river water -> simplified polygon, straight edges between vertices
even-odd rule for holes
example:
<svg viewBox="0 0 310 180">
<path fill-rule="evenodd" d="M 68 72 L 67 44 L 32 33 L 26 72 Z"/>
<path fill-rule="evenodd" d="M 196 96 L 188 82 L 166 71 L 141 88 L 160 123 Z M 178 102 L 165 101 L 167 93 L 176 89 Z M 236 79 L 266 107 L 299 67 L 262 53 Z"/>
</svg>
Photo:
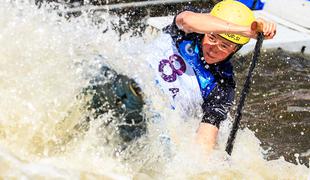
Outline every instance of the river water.
<svg viewBox="0 0 310 180">
<path fill-rule="evenodd" d="M 204 179 L 208 178 L 221 179 L 289 179 L 309 179 L 309 169 L 304 165 L 291 163 L 280 157 L 282 152 L 292 153 L 296 156 L 309 157 L 309 110 L 305 110 L 309 105 L 309 60 L 293 56 L 281 51 L 263 54 L 264 60 L 258 70 L 245 113 L 245 127 L 239 131 L 232 156 L 227 156 L 224 149 L 229 131 L 231 118 L 221 125 L 217 148 L 211 155 L 205 156 L 201 150 L 192 140 L 200 118 L 194 117 L 185 121 L 178 111 L 169 110 L 166 96 L 155 86 L 154 75 L 145 59 L 149 54 L 145 53 L 159 54 L 163 51 L 160 42 L 155 49 L 149 34 L 145 34 L 141 37 L 132 37 L 124 35 L 119 42 L 119 34 L 109 28 L 110 24 L 103 20 L 99 26 L 86 14 L 67 20 L 48 8 L 39 9 L 31 4 L 2 1 L 0 8 L 0 147 L 0 178 L 55 179 L 91 179 Z M 84 99 L 76 98 L 103 65 L 108 65 L 120 73 L 130 76 L 140 84 L 146 98 L 145 117 L 148 123 L 148 131 L 147 135 L 132 143 L 123 152 L 117 149 L 119 142 L 108 127 L 101 126 L 101 121 L 108 118 L 109 114 L 96 121 L 91 121 L 89 130 L 84 132 L 74 131 L 74 126 L 80 122 L 85 112 L 83 108 Z M 242 60 L 235 60 L 237 73 L 240 83 L 245 71 Z M 103 13 L 100 18 L 112 21 L 117 18 Z M 192 115 L 202 113 L 193 109 Z M 257 107 L 265 108 L 259 111 Z M 104 140 L 109 139 L 109 144 Z"/>
</svg>

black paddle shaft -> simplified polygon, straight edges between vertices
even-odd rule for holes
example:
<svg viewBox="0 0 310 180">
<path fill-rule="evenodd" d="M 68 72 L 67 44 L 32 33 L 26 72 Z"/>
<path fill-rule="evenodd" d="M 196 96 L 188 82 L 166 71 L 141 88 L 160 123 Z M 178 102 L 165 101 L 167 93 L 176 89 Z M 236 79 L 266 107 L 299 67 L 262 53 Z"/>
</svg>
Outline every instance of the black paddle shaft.
<svg viewBox="0 0 310 180">
<path fill-rule="evenodd" d="M 253 75 L 253 71 L 255 67 L 258 60 L 259 54 L 260 56 L 260 51 L 263 41 L 264 37 L 263 33 L 258 33 L 257 41 L 255 46 L 254 53 L 252 58 L 252 62 L 249 69 L 248 74 L 245 81 L 242 91 L 238 106 L 237 105 L 237 109 L 234 122 L 233 123 L 232 129 L 228 138 L 227 144 L 226 145 L 226 149 L 225 149 L 228 154 L 231 155 L 234 143 L 239 126 L 241 118 L 242 118 L 242 108 L 243 108 L 246 96 L 249 91 L 252 77 Z"/>
</svg>

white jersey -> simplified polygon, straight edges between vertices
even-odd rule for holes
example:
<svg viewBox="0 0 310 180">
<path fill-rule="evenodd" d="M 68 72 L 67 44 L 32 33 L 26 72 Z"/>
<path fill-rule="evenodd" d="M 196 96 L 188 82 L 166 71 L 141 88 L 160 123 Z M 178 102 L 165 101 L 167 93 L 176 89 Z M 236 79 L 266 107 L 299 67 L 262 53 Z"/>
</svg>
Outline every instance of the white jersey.
<svg viewBox="0 0 310 180">
<path fill-rule="evenodd" d="M 185 112 L 185 113 L 190 111 L 186 111 L 193 108 L 200 108 L 202 101 L 202 97 L 200 89 L 194 69 L 184 60 L 173 43 L 172 37 L 168 34 L 163 34 L 153 42 L 151 49 L 157 49 L 149 54 L 147 60 L 156 73 L 156 84 L 169 96 L 170 104 L 173 109 L 177 108 Z"/>
</svg>

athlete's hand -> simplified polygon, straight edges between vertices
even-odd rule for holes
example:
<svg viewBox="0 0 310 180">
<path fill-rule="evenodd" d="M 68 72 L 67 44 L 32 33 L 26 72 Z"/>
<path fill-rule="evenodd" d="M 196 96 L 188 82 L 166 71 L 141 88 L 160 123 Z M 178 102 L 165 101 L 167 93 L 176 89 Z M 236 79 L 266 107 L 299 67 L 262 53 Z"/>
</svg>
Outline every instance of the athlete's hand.
<svg viewBox="0 0 310 180">
<path fill-rule="evenodd" d="M 258 32 L 263 32 L 265 39 L 272 39 L 276 34 L 276 24 L 272 22 L 265 21 L 265 20 L 261 18 L 257 18 L 252 24 L 251 26 L 251 30 L 250 35 L 249 37 L 254 38 L 256 38 Z"/>
</svg>

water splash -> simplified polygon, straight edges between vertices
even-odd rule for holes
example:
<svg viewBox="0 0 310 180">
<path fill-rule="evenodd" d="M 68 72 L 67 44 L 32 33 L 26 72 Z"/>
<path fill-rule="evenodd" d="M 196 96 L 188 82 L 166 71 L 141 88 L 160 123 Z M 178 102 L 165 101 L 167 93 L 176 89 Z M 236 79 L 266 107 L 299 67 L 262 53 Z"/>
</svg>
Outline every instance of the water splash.
<svg viewBox="0 0 310 180">
<path fill-rule="evenodd" d="M 141 38 L 124 37 L 120 42 L 116 33 L 109 28 L 108 20 L 114 19 L 107 14 L 100 14 L 101 19 L 106 20 L 98 26 L 88 14 L 83 14 L 77 18 L 66 19 L 48 8 L 39 9 L 31 4 L 2 1 L 0 9 L 0 100 L 0 165 L 0 171 L 1 177 L 56 178 L 93 178 L 128 179 L 132 178 L 143 179 L 148 178 L 193 179 L 211 177 L 224 178 L 237 177 L 278 178 L 295 177 L 301 179 L 306 179 L 310 170 L 305 167 L 293 165 L 282 160 L 266 161 L 263 157 L 260 142 L 251 131 L 245 129 L 238 134 L 234 153 L 230 159 L 224 152 L 224 145 L 228 135 L 229 121 L 222 125 L 218 148 L 212 156 L 204 157 L 202 150 L 192 142 L 199 119 L 193 118 L 184 122 L 179 112 L 170 110 L 166 96 L 153 84 L 154 76 L 145 60 L 146 56 L 145 52 L 159 53 L 161 49 L 148 49 L 147 35 Z M 133 78 L 139 83 L 146 96 L 147 102 L 145 109 L 146 116 L 149 120 L 148 129 L 148 135 L 135 142 L 124 151 L 115 151 L 114 146 L 106 146 L 102 139 L 101 123 L 97 121 L 91 122 L 89 130 L 74 138 L 70 135 L 72 128 L 83 118 L 83 101 L 76 97 L 95 75 L 102 65 L 108 65 L 117 71 Z"/>
</svg>

